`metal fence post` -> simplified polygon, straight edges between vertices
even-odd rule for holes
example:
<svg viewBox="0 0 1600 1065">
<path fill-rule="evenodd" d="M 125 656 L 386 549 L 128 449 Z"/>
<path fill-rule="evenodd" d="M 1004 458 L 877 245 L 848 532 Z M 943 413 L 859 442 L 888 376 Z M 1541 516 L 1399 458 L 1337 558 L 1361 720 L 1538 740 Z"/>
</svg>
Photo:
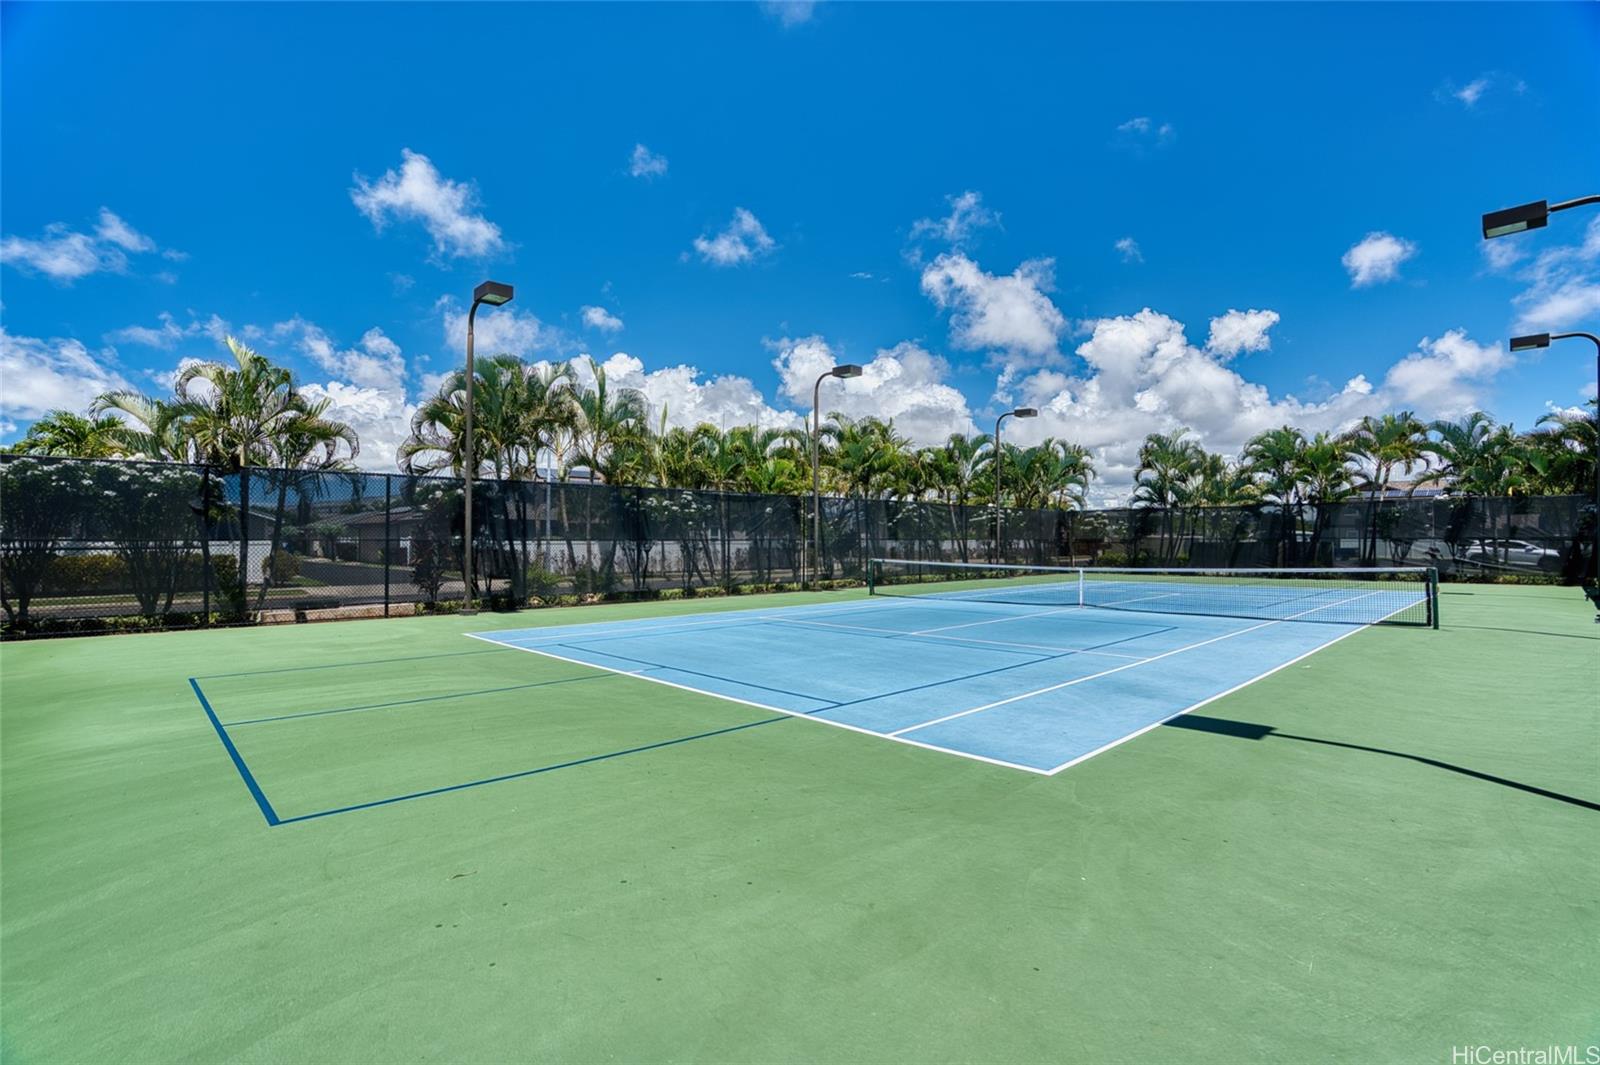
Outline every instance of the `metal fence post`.
<svg viewBox="0 0 1600 1065">
<path fill-rule="evenodd" d="M 384 575 L 384 617 L 390 616 L 390 604 L 391 600 L 390 581 L 391 551 L 392 547 L 391 520 L 392 480 L 390 475 L 385 474 L 384 542 L 381 553 Z"/>
<path fill-rule="evenodd" d="M 210 466 L 202 466 L 202 480 L 201 507 L 199 516 L 202 552 L 202 594 L 203 598 L 202 627 L 210 627 L 210 580 L 211 574 L 210 551 L 210 533 L 209 510 L 211 489 Z"/>
</svg>

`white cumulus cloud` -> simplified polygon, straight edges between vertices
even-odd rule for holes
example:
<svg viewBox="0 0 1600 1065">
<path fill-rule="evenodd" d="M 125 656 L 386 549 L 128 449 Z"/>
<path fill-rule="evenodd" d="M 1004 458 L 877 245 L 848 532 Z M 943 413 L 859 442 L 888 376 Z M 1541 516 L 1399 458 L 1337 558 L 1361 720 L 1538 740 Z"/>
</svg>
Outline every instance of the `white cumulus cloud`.
<svg viewBox="0 0 1600 1065">
<path fill-rule="evenodd" d="M 1452 417 L 1469 412 L 1481 403 L 1482 385 L 1513 362 L 1512 356 L 1497 344 L 1481 345 L 1470 340 L 1463 329 L 1450 330 L 1438 339 L 1422 338 L 1417 350 L 1392 366 L 1385 377 L 1384 386 L 1395 406 L 1425 410 L 1437 416 Z"/>
<path fill-rule="evenodd" d="M 1590 219 L 1580 244 L 1548 247 L 1515 275 L 1529 286 L 1512 299 L 1517 315 L 1515 328 L 1518 333 L 1541 331 L 1561 332 L 1579 328 L 1600 314 L 1600 218 Z"/>
<path fill-rule="evenodd" d="M 953 432 L 972 434 L 977 430 L 964 395 L 946 382 L 951 369 L 945 360 L 908 341 L 877 352 L 858 378 L 824 381 L 820 406 L 824 415 L 837 411 L 853 418 L 872 416 L 893 420 L 895 427 L 918 445 L 940 444 Z M 814 385 L 819 375 L 842 361 L 822 336 L 780 340 L 773 345 L 777 353 L 773 363 L 780 376 L 782 394 L 809 417 Z"/>
<path fill-rule="evenodd" d="M 293 319 L 273 325 L 271 333 L 275 339 L 293 339 L 298 349 L 324 370 L 356 386 L 391 391 L 403 389 L 406 375 L 406 365 L 399 346 L 376 327 L 367 330 L 353 348 L 340 349 L 323 329 L 311 322 L 297 316 Z"/>
<path fill-rule="evenodd" d="M 1415 256 L 1418 250 L 1415 243 L 1382 231 L 1373 231 L 1349 248 L 1340 260 L 1350 276 L 1352 287 L 1359 288 L 1398 279 L 1400 265 Z"/>
<path fill-rule="evenodd" d="M 1251 309 L 1245 312 L 1230 308 L 1225 314 L 1211 319 L 1209 338 L 1206 345 L 1207 350 L 1226 360 L 1243 352 L 1257 352 L 1267 350 L 1270 346 L 1269 330 L 1280 321 L 1280 316 L 1276 311 Z"/>
<path fill-rule="evenodd" d="M 505 353 L 527 358 L 546 356 L 563 345 L 564 340 L 559 331 L 547 325 L 532 313 L 519 310 L 513 305 L 493 308 L 492 313 L 481 310 L 475 321 L 474 332 L 475 354 L 482 356 Z M 445 344 L 453 353 L 464 356 L 466 345 L 466 331 L 469 312 L 460 308 L 453 299 L 446 297 L 436 302 L 436 308 L 443 312 L 443 328 Z"/>
<path fill-rule="evenodd" d="M 776 248 L 776 244 L 753 213 L 742 207 L 738 207 L 727 227 L 713 236 L 696 237 L 692 244 L 703 260 L 717 266 L 735 266 L 744 264 L 771 253 Z"/>
<path fill-rule="evenodd" d="M 0 240 L 0 262 L 28 273 L 40 274 L 65 285 L 98 272 L 123 274 L 129 271 L 129 254 L 142 254 L 157 251 L 156 241 L 138 231 L 109 209 L 101 207 L 93 234 L 76 231 L 63 223 L 48 224 L 39 238 L 8 236 Z M 187 257 L 170 250 L 164 255 L 170 259 Z"/>
<path fill-rule="evenodd" d="M 1053 259 L 1037 259 L 1024 262 L 1010 275 L 998 276 L 983 271 L 977 263 L 957 251 L 938 256 L 921 274 L 921 289 L 940 310 L 950 312 L 951 343 L 957 348 L 969 350 L 984 349 L 1047 359 L 1057 354 L 1059 338 L 1068 325 L 1066 319 L 1046 294 L 1053 288 Z"/>
<path fill-rule="evenodd" d="M 105 338 L 114 343 L 127 343 L 169 351 L 185 340 L 203 336 L 220 345 L 231 331 L 229 323 L 214 313 L 204 319 L 197 318 L 191 310 L 189 321 L 181 326 L 170 312 L 159 312 L 156 326 L 131 325 L 107 333 Z"/>
<path fill-rule="evenodd" d="M 357 434 L 361 446 L 356 462 L 361 468 L 392 473 L 397 467 L 398 446 L 408 437 L 416 405 L 408 401 L 402 390 L 361 386 L 336 380 L 327 382 L 303 384 L 300 388 L 301 393 L 313 401 L 327 398 L 329 407 L 323 416 L 348 424 Z"/>
<path fill-rule="evenodd" d="M 129 383 L 110 363 L 116 353 L 108 350 L 92 354 L 79 340 L 68 338 L 44 339 L 11 334 L 0 325 L 0 420 L 11 423 L 36 419 L 54 408 L 81 412 L 103 392 L 131 388 Z"/>
<path fill-rule="evenodd" d="M 800 421 L 794 413 L 776 409 L 768 405 L 759 389 L 747 378 L 736 375 L 705 376 L 697 367 L 680 365 L 647 371 L 642 360 L 624 352 L 617 352 L 601 362 L 610 388 L 634 388 L 644 394 L 651 408 L 651 425 L 657 425 L 664 411 L 668 427 L 689 427 L 705 423 L 725 429 L 748 424 L 777 429 L 797 427 Z M 588 384 L 592 381 L 586 357 L 570 361 L 581 383 Z"/>
<path fill-rule="evenodd" d="M 1131 487 L 1139 446 L 1147 434 L 1187 428 L 1210 450 L 1236 456 L 1246 440 L 1265 429 L 1291 424 L 1310 432 L 1344 430 L 1364 416 L 1408 407 L 1424 418 L 1453 415 L 1477 403 L 1509 360 L 1493 346 L 1477 345 L 1458 330 L 1419 344 L 1418 350 L 1394 363 L 1377 386 L 1360 373 L 1329 394 L 1308 398 L 1274 394 L 1231 369 L 1217 351 L 1191 345 L 1181 322 L 1148 308 L 1137 313 L 1094 321 L 1090 338 L 1075 350 L 1085 368 L 1076 374 L 1046 367 L 1024 375 L 1013 370 L 1001 378 L 1013 401 L 1039 407 L 1039 418 L 1016 422 L 1015 440 L 1029 445 L 1049 435 L 1082 444 L 1092 452 L 1100 477 L 1091 494 L 1097 504 L 1125 498 Z"/>
<path fill-rule="evenodd" d="M 435 255 L 453 257 L 484 257 L 505 247 L 500 228 L 475 211 L 477 197 L 470 185 L 444 178 L 428 157 L 404 148 L 400 170 L 387 170 L 375 183 L 356 173 L 356 186 L 349 191 L 353 202 L 380 232 L 391 219 L 421 222 L 433 241 Z"/>
<path fill-rule="evenodd" d="M 614 333 L 623 329 L 624 325 L 621 319 L 601 307 L 595 306 L 583 306 L 582 311 L 582 319 L 585 326 L 603 332 Z"/>
</svg>

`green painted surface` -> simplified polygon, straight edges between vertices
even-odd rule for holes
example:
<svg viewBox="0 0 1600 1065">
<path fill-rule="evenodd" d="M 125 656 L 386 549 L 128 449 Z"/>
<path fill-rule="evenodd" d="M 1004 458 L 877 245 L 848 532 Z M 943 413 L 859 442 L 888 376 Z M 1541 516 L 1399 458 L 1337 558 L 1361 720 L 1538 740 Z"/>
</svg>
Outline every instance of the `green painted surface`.
<svg viewBox="0 0 1600 1065">
<path fill-rule="evenodd" d="M 6 1061 L 201 1060 L 1151 1061 L 1448 1060 L 1452 1045 L 1539 1046 L 1600 1042 L 1600 812 L 1504 783 L 1600 802 L 1600 627 L 1572 589 L 1445 587 L 1444 630 L 1371 629 L 1201 710 L 1206 719 L 1277 730 L 1162 728 L 1049 779 L 793 720 L 418 800 L 268 828 L 191 692 L 187 677 L 296 667 L 296 671 L 201 681 L 224 721 L 364 705 L 369 709 L 231 729 L 283 817 L 763 720 L 763 711 L 472 642 L 463 631 L 818 601 L 806 596 L 34 642 L 0 647 L 0 1029 Z"/>
</svg>

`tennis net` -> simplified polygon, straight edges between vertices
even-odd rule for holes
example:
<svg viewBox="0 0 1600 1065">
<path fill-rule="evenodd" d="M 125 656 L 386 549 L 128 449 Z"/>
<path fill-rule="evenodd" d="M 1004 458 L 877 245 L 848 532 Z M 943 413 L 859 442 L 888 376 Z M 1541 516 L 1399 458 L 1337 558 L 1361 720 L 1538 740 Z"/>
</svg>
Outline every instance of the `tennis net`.
<svg viewBox="0 0 1600 1065">
<path fill-rule="evenodd" d="M 1306 621 L 1348 624 L 1410 624 L 1436 627 L 1438 619 L 1436 570 L 1414 567 L 1343 569 L 1245 569 L 1058 567 L 872 559 L 869 571 L 870 594 L 1058 608 L 1085 607 L 1161 613 L 1197 614 L 1283 621 Z"/>
</svg>

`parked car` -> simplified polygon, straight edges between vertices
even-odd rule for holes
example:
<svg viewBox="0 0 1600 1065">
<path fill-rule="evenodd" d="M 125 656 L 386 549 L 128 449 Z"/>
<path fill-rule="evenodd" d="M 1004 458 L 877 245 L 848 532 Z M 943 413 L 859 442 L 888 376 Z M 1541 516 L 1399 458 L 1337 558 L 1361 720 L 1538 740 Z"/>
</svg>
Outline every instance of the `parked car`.
<svg viewBox="0 0 1600 1065">
<path fill-rule="evenodd" d="M 1503 566 L 1552 572 L 1559 571 L 1562 565 L 1562 557 L 1560 551 L 1523 540 L 1495 540 L 1483 539 L 1474 541 L 1462 552 L 1461 558 L 1465 561 L 1487 566 Z"/>
</svg>

